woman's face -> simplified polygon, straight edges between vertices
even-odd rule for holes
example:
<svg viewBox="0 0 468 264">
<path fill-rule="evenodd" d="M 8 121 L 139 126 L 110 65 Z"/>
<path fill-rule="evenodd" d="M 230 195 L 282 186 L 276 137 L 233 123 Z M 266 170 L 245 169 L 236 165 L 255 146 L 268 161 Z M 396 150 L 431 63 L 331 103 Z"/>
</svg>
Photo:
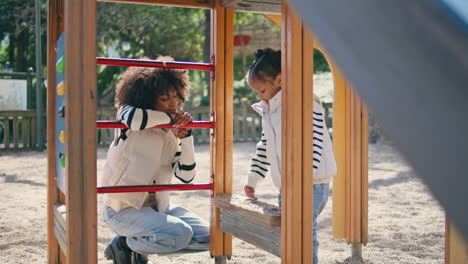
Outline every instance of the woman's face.
<svg viewBox="0 0 468 264">
<path fill-rule="evenodd" d="M 155 110 L 171 114 L 177 113 L 179 107 L 181 103 L 181 101 L 176 92 L 174 89 L 170 89 L 168 93 L 163 95 L 157 96 L 155 104 Z"/>
<path fill-rule="evenodd" d="M 248 77 L 248 82 L 251 88 L 256 92 L 257 92 L 258 96 L 261 100 L 268 101 L 276 95 L 281 88 L 281 74 L 278 74 L 275 78 L 267 77 L 264 78 L 266 79 L 260 79 L 252 77 Z"/>
</svg>

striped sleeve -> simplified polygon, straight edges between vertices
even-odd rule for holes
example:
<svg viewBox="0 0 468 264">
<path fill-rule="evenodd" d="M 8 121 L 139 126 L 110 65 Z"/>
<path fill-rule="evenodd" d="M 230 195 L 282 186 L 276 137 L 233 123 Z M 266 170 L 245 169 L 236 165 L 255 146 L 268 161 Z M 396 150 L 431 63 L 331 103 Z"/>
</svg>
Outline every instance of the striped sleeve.
<svg viewBox="0 0 468 264">
<path fill-rule="evenodd" d="M 262 134 L 261 139 L 257 144 L 256 152 L 254 157 L 252 157 L 251 162 L 250 172 L 248 174 L 247 185 L 255 188 L 258 183 L 265 178 L 266 174 L 268 171 L 270 164 L 268 161 L 266 150 L 266 146 L 267 142 L 265 137 L 263 133 Z"/>
<path fill-rule="evenodd" d="M 128 105 L 125 105 L 120 108 L 118 115 L 118 120 L 126 124 L 132 131 L 143 130 L 157 125 L 164 124 L 172 124 L 172 118 L 167 114 L 163 112 L 146 109 L 139 108 Z"/>
<path fill-rule="evenodd" d="M 318 168 L 322 159 L 323 141 L 324 137 L 324 133 L 326 133 L 325 119 L 324 112 L 323 108 L 320 103 L 314 101 L 313 120 L 313 168 L 315 172 Z"/>
<path fill-rule="evenodd" d="M 180 143 L 172 164 L 174 172 L 174 176 L 184 183 L 190 183 L 194 179 L 196 172 L 195 152 L 194 149 L 193 138 L 194 137 L 191 136 L 180 139 Z"/>
</svg>

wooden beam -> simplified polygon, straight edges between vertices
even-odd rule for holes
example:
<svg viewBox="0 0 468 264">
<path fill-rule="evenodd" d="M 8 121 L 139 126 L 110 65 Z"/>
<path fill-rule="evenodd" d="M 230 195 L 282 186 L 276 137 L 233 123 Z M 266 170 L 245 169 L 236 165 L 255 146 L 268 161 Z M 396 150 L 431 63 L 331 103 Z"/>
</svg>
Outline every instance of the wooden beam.
<svg viewBox="0 0 468 264">
<path fill-rule="evenodd" d="M 97 235 L 96 158 L 96 36 L 96 0 L 67 0 L 65 4 L 65 77 L 67 84 L 65 90 L 65 130 L 67 134 L 66 141 L 66 195 L 67 217 L 66 223 L 67 241 L 67 263 L 74 264 L 83 263 L 92 264 L 97 263 Z"/>
<path fill-rule="evenodd" d="M 345 218 L 346 198 L 346 148 L 345 148 L 347 140 L 346 135 L 346 82 L 343 76 L 336 66 L 329 61 L 333 75 L 334 87 L 333 119 L 333 145 L 335 157 L 337 164 L 337 173 L 333 179 L 333 204 L 332 202 L 333 219 L 332 223 L 333 227 L 333 235 L 335 238 L 342 239 L 346 238 L 346 222 Z"/>
<path fill-rule="evenodd" d="M 282 263 L 312 263 L 312 212 L 313 204 L 312 183 L 313 173 L 311 161 L 312 157 L 312 121 L 313 101 L 312 76 L 313 72 L 312 53 L 313 44 L 296 12 L 283 0 L 282 7 L 282 110 L 282 190 L 283 201 L 282 206 L 281 239 L 282 243 L 281 254 Z"/>
<path fill-rule="evenodd" d="M 281 1 L 279 0 L 245 0 L 237 3 L 236 2 L 235 9 L 236 11 L 253 13 L 268 14 L 274 14 L 278 15 L 281 14 Z M 225 0 L 222 2 L 224 2 L 228 5 L 232 5 L 233 0 Z"/>
<path fill-rule="evenodd" d="M 234 12 L 233 8 L 224 9 L 220 1 L 216 1 L 215 7 L 212 11 L 211 20 L 211 43 L 212 59 L 214 60 L 215 70 L 212 76 L 211 89 L 210 93 L 211 97 L 211 111 L 215 117 L 215 126 L 214 133 L 210 140 L 210 150 L 211 164 L 214 186 L 214 195 L 228 193 L 232 193 L 232 158 L 233 136 L 233 34 Z M 211 236 L 210 241 L 210 252 L 212 256 L 232 256 L 232 239 L 231 235 L 222 232 L 220 226 L 220 210 L 212 204 L 210 232 Z"/>
<path fill-rule="evenodd" d="M 96 0 L 99 2 L 111 2 L 115 3 L 138 4 L 156 5 L 165 6 L 184 7 L 189 8 L 199 8 L 210 9 L 214 8 L 214 6 L 215 0 Z"/>
<path fill-rule="evenodd" d="M 214 204 L 216 207 L 235 212 L 238 214 L 261 223 L 271 226 L 281 226 L 281 216 L 280 209 L 276 206 L 254 199 L 249 198 L 245 196 L 225 194 L 214 197 Z"/>
<path fill-rule="evenodd" d="M 66 241 L 66 209 L 65 205 L 58 203 L 54 205 L 54 232 L 59 243 L 60 247 L 64 254 L 65 255 L 67 254 Z"/>
<path fill-rule="evenodd" d="M 276 25 L 279 27 L 281 27 L 281 15 L 271 14 L 262 14 Z"/>
<path fill-rule="evenodd" d="M 55 180 L 56 174 L 55 141 L 56 143 L 55 133 L 49 131 L 55 131 L 55 115 L 56 109 L 55 104 L 56 71 L 55 67 L 56 63 L 56 58 L 55 54 L 56 42 L 61 32 L 60 30 L 64 26 L 60 26 L 60 22 L 59 15 L 64 12 L 59 9 L 63 8 L 63 0 L 50 0 L 48 3 L 48 21 L 47 56 L 47 87 L 49 87 L 47 94 L 47 132 L 47 140 L 48 144 L 47 151 L 47 168 L 48 172 L 47 197 L 47 209 L 48 213 L 47 220 L 48 224 L 47 247 L 48 252 L 47 261 L 49 263 L 57 263 L 60 261 L 59 246 L 54 231 L 54 205 L 58 200 L 58 192 Z"/>
<path fill-rule="evenodd" d="M 461 235 L 454 224 L 446 217 L 445 253 L 445 264 L 449 264 L 468 263 L 468 243 Z"/>
</svg>

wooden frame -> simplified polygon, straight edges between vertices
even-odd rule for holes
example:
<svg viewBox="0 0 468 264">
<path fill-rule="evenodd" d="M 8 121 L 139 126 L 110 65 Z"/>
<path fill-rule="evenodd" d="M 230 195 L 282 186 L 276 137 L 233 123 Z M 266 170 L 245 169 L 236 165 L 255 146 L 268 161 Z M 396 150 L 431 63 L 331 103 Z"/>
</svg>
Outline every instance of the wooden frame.
<svg viewBox="0 0 468 264">
<path fill-rule="evenodd" d="M 97 255 L 88 253 L 97 251 L 96 167 L 95 108 L 96 85 L 95 58 L 96 47 L 95 24 L 96 0 L 68 0 L 50 0 L 49 4 L 48 43 L 48 87 L 55 87 L 55 44 L 61 32 L 77 32 L 66 36 L 66 132 L 67 182 L 66 195 L 58 190 L 55 183 L 55 168 L 56 164 L 55 149 L 56 133 L 48 133 L 48 263 L 97 263 Z M 312 144 L 313 47 L 319 47 L 296 13 L 283 0 L 282 5 L 282 32 L 283 68 L 282 76 L 283 84 L 283 136 L 282 191 L 284 199 L 282 229 L 282 263 L 311 263 L 312 257 L 312 165 L 308 161 L 312 159 Z M 211 108 L 216 124 L 211 141 L 211 165 L 214 184 L 214 195 L 232 193 L 233 109 L 233 42 L 228 40 L 233 38 L 234 8 L 223 8 L 221 0 L 175 0 L 127 0 L 123 1 L 107 0 L 113 2 L 179 6 L 212 9 L 211 31 L 212 35 L 212 58 L 216 68 L 212 76 L 211 95 Z M 346 199 L 349 208 L 359 208 L 361 215 L 346 213 L 352 226 L 343 230 L 350 241 L 367 241 L 367 218 L 363 221 L 362 212 L 367 216 L 367 194 L 360 193 L 367 187 L 367 148 L 366 113 L 358 98 L 348 88 L 348 84 L 335 69 L 335 84 L 342 88 L 337 94 L 336 114 L 352 123 L 336 122 L 334 128 L 342 127 L 345 134 L 336 133 L 335 148 L 340 165 L 345 165 L 357 190 L 349 190 Z M 232 236 L 220 230 L 220 211 L 212 205 L 211 228 L 211 237 L 210 254 L 215 257 L 230 257 L 232 253 Z M 55 92 L 48 92 L 48 131 L 55 131 Z M 343 140 L 351 142 L 345 151 L 336 147 Z M 361 154 L 349 163 L 345 163 L 356 150 Z M 279 24 L 278 16 L 269 17 Z M 340 183 L 335 183 L 335 188 L 342 188 Z M 344 116 L 350 110 L 351 116 Z M 335 179 L 342 179 L 341 174 Z M 58 233 L 59 241 L 54 232 Z"/>
<path fill-rule="evenodd" d="M 227 41 L 233 38 L 234 14 L 233 8 L 222 8 L 220 1 L 217 1 L 211 15 L 211 42 L 212 60 L 214 60 L 215 70 L 212 76 L 211 88 L 210 95 L 211 99 L 210 104 L 215 121 L 215 129 L 210 141 L 210 155 L 212 174 L 214 185 L 214 190 L 213 195 L 226 194 L 232 193 L 232 162 L 233 138 L 233 41 Z M 220 225 L 220 209 L 215 207 L 212 201 L 211 210 L 210 241 L 218 241 L 215 243 L 210 243 L 210 254 L 214 257 L 221 257 L 226 256 L 230 258 L 232 254 L 232 235 L 221 232 Z"/>
</svg>

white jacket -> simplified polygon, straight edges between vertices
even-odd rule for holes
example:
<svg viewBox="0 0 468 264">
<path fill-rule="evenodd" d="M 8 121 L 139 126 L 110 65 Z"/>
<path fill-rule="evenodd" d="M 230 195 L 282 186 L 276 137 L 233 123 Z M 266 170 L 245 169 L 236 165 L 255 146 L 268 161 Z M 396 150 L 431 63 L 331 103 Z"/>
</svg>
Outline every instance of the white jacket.
<svg viewBox="0 0 468 264">
<path fill-rule="evenodd" d="M 273 182 L 276 187 L 281 188 L 281 97 L 281 90 L 268 102 L 261 101 L 252 105 L 252 107 L 262 118 L 262 138 L 257 145 L 256 155 L 251 160 L 251 169 L 248 174 L 247 185 L 255 188 L 258 183 L 265 178 L 266 174 L 269 168 Z M 315 97 L 313 107 L 314 114 L 313 149 L 314 184 L 328 183 L 337 171 L 336 163 L 333 151 L 333 146 L 325 123 L 324 110 L 318 98 Z"/>
<path fill-rule="evenodd" d="M 111 143 L 107 155 L 107 159 L 101 179 L 101 186 L 116 186 L 162 184 L 171 184 L 173 178 L 176 177 L 186 184 L 192 181 L 195 175 L 195 164 L 193 140 L 192 136 L 180 139 L 176 138 L 171 130 L 152 128 L 148 128 L 160 124 L 167 124 L 171 122 L 171 118 L 161 112 L 130 107 L 125 113 L 126 106 L 119 110 L 120 119 L 131 129 L 123 130 L 123 138 L 116 139 Z M 152 202 L 148 193 L 116 193 L 106 194 L 106 205 L 117 211 L 129 207 L 140 208 L 145 205 L 156 207 L 158 211 L 163 212 L 169 207 L 169 192 L 156 192 L 155 196 L 156 200 Z M 114 144 L 115 140 L 119 144 Z"/>
</svg>

